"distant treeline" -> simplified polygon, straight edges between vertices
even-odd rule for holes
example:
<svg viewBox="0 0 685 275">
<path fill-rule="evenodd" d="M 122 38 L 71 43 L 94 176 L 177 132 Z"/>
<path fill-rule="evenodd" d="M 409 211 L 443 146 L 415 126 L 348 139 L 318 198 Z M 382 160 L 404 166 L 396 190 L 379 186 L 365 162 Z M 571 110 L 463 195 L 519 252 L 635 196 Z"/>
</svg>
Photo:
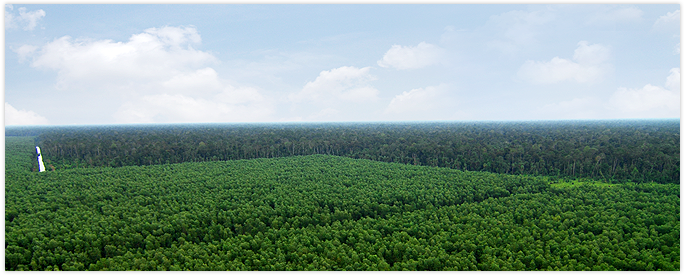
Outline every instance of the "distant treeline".
<svg viewBox="0 0 685 275">
<path fill-rule="evenodd" d="M 45 125 L 25 125 L 21 126 L 13 125 L 5 126 L 5 137 L 34 137 L 39 135 L 44 132 L 54 130 L 64 129 L 65 127 L 72 129 L 89 127 L 87 126 L 67 126 Z"/>
<path fill-rule="evenodd" d="M 526 174 L 565 178 L 589 178 L 614 182 L 634 181 L 641 182 L 679 183 L 680 124 L 675 120 L 519 122 L 363 123 L 289 124 L 219 124 L 43 127 L 37 139 L 48 168 L 56 168 L 147 165 L 188 162 L 283 157 L 299 155 L 325 154 L 380 161 L 509 174 Z M 29 131 L 25 129 L 7 129 L 6 136 Z"/>
</svg>

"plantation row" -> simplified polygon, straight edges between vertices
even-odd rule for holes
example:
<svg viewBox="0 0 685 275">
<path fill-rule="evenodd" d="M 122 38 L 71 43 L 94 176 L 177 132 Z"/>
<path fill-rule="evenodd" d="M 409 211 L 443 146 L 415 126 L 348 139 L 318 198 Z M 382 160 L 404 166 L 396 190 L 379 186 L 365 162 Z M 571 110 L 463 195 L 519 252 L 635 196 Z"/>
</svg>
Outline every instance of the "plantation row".
<svg viewBox="0 0 685 275">
<path fill-rule="evenodd" d="M 73 167 L 113 167 L 207 161 L 283 157 L 301 155 L 324 154 L 398 163 L 451 168 L 466 171 L 485 171 L 494 173 L 540 175 L 566 179 L 588 178 L 610 182 L 640 182 L 679 183 L 680 151 L 679 120 L 642 120 L 635 121 L 506 122 L 400 123 L 387 124 L 377 123 L 280 124 L 184 125 L 8 128 L 7 135 L 39 134 L 37 145 L 41 147 L 48 169 L 67 169 Z"/>
<path fill-rule="evenodd" d="M 25 169 L 32 160 L 17 156 L 10 148 L 33 149 L 30 138 L 7 138 L 8 160 L 18 160 L 7 168 L 5 191 L 5 269 L 13 270 L 680 270 L 679 184 L 627 184 L 607 186 L 556 187 L 537 177 L 460 171 L 451 169 L 407 165 L 320 155 L 281 158 L 103 168 L 87 168 L 37 173 Z"/>
</svg>

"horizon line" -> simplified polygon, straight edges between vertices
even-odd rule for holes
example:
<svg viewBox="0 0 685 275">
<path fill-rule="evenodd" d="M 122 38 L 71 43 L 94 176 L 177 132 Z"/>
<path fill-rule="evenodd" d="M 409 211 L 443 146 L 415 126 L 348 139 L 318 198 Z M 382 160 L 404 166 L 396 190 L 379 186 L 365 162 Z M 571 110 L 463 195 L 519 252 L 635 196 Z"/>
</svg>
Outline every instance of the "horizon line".
<svg viewBox="0 0 685 275">
<path fill-rule="evenodd" d="M 144 126 L 167 125 L 211 125 L 222 124 L 226 125 L 271 124 L 396 124 L 441 123 L 471 123 L 488 122 L 509 123 L 522 122 L 588 122 L 611 121 L 643 121 L 647 120 L 651 121 L 664 120 L 680 120 L 679 116 L 678 118 L 623 118 L 601 119 L 548 119 L 494 120 L 431 120 L 385 121 L 381 120 L 375 121 L 285 121 L 263 122 L 170 122 L 148 123 L 118 123 L 96 124 L 28 124 L 4 125 L 5 128 L 10 127 L 69 127 L 92 126 Z"/>
</svg>

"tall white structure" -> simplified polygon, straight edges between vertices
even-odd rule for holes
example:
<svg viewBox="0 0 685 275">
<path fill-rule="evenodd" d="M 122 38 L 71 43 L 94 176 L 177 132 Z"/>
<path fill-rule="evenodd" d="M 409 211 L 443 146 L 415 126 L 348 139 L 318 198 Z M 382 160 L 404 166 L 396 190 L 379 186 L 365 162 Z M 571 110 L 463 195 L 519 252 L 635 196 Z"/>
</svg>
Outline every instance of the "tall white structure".
<svg viewBox="0 0 685 275">
<path fill-rule="evenodd" d="M 41 153 L 40 148 L 36 146 L 36 149 L 38 156 L 39 172 L 43 172 L 45 171 L 45 167 L 43 161 Z"/>
</svg>

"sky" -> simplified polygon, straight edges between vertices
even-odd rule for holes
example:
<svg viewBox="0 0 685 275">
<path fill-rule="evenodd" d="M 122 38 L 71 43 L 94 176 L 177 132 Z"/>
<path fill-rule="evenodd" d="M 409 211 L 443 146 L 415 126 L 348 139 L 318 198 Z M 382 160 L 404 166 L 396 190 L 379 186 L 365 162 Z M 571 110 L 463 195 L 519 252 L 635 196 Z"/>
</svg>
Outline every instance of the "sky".
<svg viewBox="0 0 685 275">
<path fill-rule="evenodd" d="M 633 5 L 555 4 L 514 5 L 510 4 L 368 5 L 98 5 L 5 4 L 5 125 L 68 125 L 170 123 L 400 121 L 455 121 L 680 118 L 680 4 Z"/>
</svg>

